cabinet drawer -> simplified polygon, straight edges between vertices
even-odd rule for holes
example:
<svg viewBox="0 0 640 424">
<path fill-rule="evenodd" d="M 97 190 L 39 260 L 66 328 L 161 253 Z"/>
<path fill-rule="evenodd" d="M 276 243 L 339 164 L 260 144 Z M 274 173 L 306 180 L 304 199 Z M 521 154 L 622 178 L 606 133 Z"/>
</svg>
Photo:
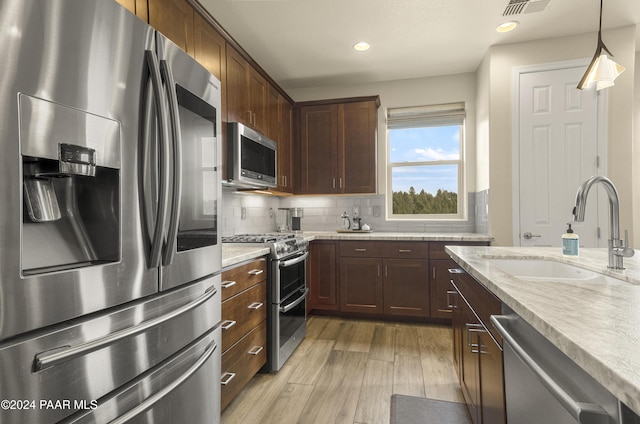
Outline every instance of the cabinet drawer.
<svg viewBox="0 0 640 424">
<path fill-rule="evenodd" d="M 221 378 L 221 408 L 225 408 L 228 404 L 242 389 L 248 382 L 262 367 L 266 363 L 267 353 L 267 342 L 266 323 L 262 323 L 236 344 L 230 349 L 222 355 Z"/>
<path fill-rule="evenodd" d="M 252 329 L 266 319 L 267 312 L 266 295 L 266 282 L 262 282 L 227 300 L 222 303 L 222 352 L 224 352 Z"/>
<path fill-rule="evenodd" d="M 395 242 L 384 243 L 384 258 L 398 258 L 402 259 L 405 258 L 410 259 L 429 258 L 429 246 L 428 242 L 402 241 L 393 241 Z"/>
<path fill-rule="evenodd" d="M 449 245 L 456 246 L 485 246 L 489 245 L 489 242 L 467 242 L 451 241 L 446 242 L 429 242 L 429 257 L 432 259 L 450 259 L 450 257 L 445 251 L 445 246 Z"/>
<path fill-rule="evenodd" d="M 262 281 L 266 280 L 267 276 L 267 266 L 266 259 L 262 258 L 222 272 L 222 299 L 223 301 Z"/>
<path fill-rule="evenodd" d="M 502 337 L 494 327 L 490 323 L 490 315 L 501 314 L 502 310 L 500 300 L 480 283 L 468 274 L 464 273 L 462 274 L 454 274 L 456 277 L 452 280 L 467 304 L 471 305 L 474 312 L 486 328 L 498 342 L 501 346 L 502 342 Z"/>
<path fill-rule="evenodd" d="M 385 249 L 385 243 L 381 242 L 367 241 L 341 241 L 339 244 L 339 255 L 342 257 L 382 257 Z"/>
</svg>

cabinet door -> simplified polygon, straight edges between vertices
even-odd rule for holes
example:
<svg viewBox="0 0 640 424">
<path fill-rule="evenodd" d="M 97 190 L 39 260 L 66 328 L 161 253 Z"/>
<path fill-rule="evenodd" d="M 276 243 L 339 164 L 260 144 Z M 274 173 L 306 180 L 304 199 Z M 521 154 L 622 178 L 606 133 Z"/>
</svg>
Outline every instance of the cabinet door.
<svg viewBox="0 0 640 424">
<path fill-rule="evenodd" d="M 194 14 L 194 58 L 222 82 L 225 80 L 226 68 L 226 42 L 222 36 L 198 14 Z"/>
<path fill-rule="evenodd" d="M 338 310 L 337 287 L 336 250 L 336 244 L 333 242 L 312 242 L 309 247 L 310 252 L 307 277 L 310 293 L 308 303 L 308 309 Z"/>
<path fill-rule="evenodd" d="M 320 105 L 301 107 L 300 164 L 299 193 L 304 194 L 328 194 L 337 192 L 337 105 Z"/>
<path fill-rule="evenodd" d="M 283 99 L 279 92 L 272 86 L 268 83 L 267 103 L 268 125 L 267 124 L 268 129 L 265 135 L 278 143 L 278 150 L 280 150 L 280 141 L 282 117 L 282 107 Z"/>
<path fill-rule="evenodd" d="M 382 265 L 382 260 L 377 258 L 361 258 L 341 257 L 339 266 L 340 268 L 340 282 L 339 286 L 340 294 L 340 310 L 346 312 L 360 312 L 372 314 L 376 313 L 383 314 Z"/>
<path fill-rule="evenodd" d="M 148 7 L 147 0 L 115 0 L 145 22 L 148 22 Z"/>
<path fill-rule="evenodd" d="M 242 56 L 231 46 L 227 45 L 227 53 L 226 62 L 227 70 L 226 74 L 227 90 L 227 110 L 228 122 L 240 122 L 247 125 L 250 125 L 248 76 L 250 66 Z"/>
<path fill-rule="evenodd" d="M 248 82 L 249 100 L 250 126 L 252 127 L 262 134 L 267 134 L 268 130 L 267 96 L 268 90 L 267 83 L 264 77 L 259 73 L 249 64 L 248 67 Z"/>
<path fill-rule="evenodd" d="M 149 24 L 176 44 L 187 53 L 193 56 L 194 10 L 185 0 L 151 0 L 149 3 Z"/>
<path fill-rule="evenodd" d="M 377 109 L 375 102 L 371 101 L 340 104 L 338 108 L 338 188 L 340 193 L 375 193 L 377 169 L 376 159 Z"/>
<path fill-rule="evenodd" d="M 461 359 L 462 363 L 460 381 L 462 392 L 472 418 L 473 424 L 481 424 L 480 372 L 479 361 L 479 332 L 483 325 L 478 321 L 473 312 L 463 300 L 460 305 L 464 322 Z"/>
<path fill-rule="evenodd" d="M 428 263 L 428 259 L 384 259 L 384 278 L 383 282 L 384 294 L 384 313 L 389 315 L 404 316 L 412 316 L 429 317 L 429 286 Z"/>
<path fill-rule="evenodd" d="M 458 265 L 452 259 L 430 259 L 430 266 L 431 270 L 430 275 L 431 279 L 430 284 L 431 305 L 430 309 L 432 317 L 443 318 L 451 318 L 452 308 L 452 296 L 455 291 L 452 285 L 449 269 L 458 268 Z"/>
<path fill-rule="evenodd" d="M 463 308 L 461 307 L 464 302 L 457 291 L 451 295 L 453 307 L 452 310 L 452 336 L 453 358 L 454 366 L 460 382 L 462 378 L 462 360 L 463 340 L 465 326 Z"/>
<path fill-rule="evenodd" d="M 278 142 L 278 190 L 284 192 L 293 193 L 294 189 L 293 184 L 293 176 L 292 172 L 293 168 L 293 152 L 292 147 L 293 135 L 293 105 L 283 98 L 281 105 L 281 109 L 280 136 Z"/>
<path fill-rule="evenodd" d="M 482 402 L 482 424 L 506 424 L 506 415 L 503 370 L 503 362 L 502 349 L 488 333 L 483 331 L 478 334 L 480 346 L 479 353 L 480 373 L 481 377 L 480 382 L 480 395 Z"/>
</svg>

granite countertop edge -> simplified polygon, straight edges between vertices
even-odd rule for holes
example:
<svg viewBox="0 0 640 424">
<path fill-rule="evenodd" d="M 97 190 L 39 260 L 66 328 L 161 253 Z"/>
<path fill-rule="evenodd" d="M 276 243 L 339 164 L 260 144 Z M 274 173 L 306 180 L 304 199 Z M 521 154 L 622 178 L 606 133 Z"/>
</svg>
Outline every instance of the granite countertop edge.
<svg viewBox="0 0 640 424">
<path fill-rule="evenodd" d="M 520 316 L 636 413 L 640 415 L 640 357 L 637 353 L 637 348 L 640 344 L 640 257 L 625 258 L 625 271 L 615 271 L 607 269 L 608 257 L 607 249 L 581 249 L 579 258 L 564 258 L 559 248 L 483 247 L 449 246 L 445 249 L 461 267 L 498 297 L 506 305 Z M 607 283 L 575 283 L 544 281 L 523 281 L 489 264 L 491 258 L 515 258 L 553 260 L 578 266 L 626 281 L 615 284 Z"/>
<path fill-rule="evenodd" d="M 490 242 L 492 237 L 484 234 L 468 233 L 424 233 L 402 232 L 367 232 L 339 233 L 335 231 L 305 231 L 298 234 L 305 238 L 309 242 L 316 240 L 368 240 L 372 241 L 379 240 L 385 241 L 389 240 L 408 241 L 459 241 Z M 231 243 L 222 245 L 222 266 L 223 270 L 234 266 L 246 261 L 254 259 L 269 254 L 269 248 L 263 246 L 235 244 Z"/>
</svg>

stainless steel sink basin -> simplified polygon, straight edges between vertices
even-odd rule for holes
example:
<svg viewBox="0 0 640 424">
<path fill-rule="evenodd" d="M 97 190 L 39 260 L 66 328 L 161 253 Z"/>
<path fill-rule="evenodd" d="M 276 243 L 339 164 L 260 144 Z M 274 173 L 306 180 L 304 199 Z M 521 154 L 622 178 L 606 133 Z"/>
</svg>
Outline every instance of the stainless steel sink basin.
<svg viewBox="0 0 640 424">
<path fill-rule="evenodd" d="M 551 260 L 533 259 L 495 258 L 485 258 L 491 265 L 519 279 L 531 281 L 547 281 L 570 282 L 599 283 L 624 283 L 624 281 L 576 266 Z"/>
</svg>

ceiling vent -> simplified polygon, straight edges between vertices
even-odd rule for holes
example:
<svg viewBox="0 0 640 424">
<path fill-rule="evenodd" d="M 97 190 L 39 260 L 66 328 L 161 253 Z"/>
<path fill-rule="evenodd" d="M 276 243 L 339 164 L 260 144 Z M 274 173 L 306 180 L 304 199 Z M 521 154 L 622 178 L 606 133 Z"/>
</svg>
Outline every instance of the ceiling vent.
<svg viewBox="0 0 640 424">
<path fill-rule="evenodd" d="M 539 12 L 545 10 L 551 2 L 551 0 L 510 0 L 505 9 L 502 16 L 512 16 L 522 14 Z"/>
</svg>

